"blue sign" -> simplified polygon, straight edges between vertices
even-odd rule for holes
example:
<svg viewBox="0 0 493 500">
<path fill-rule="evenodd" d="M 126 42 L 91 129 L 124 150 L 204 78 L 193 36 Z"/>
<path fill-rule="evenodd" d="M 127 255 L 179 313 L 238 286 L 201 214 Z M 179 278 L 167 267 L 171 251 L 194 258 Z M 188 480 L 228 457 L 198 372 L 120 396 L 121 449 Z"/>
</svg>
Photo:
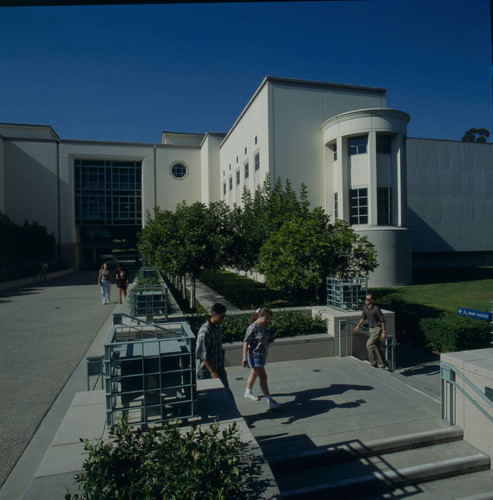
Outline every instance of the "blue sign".
<svg viewBox="0 0 493 500">
<path fill-rule="evenodd" d="M 491 321 L 492 317 L 492 313 L 463 308 L 458 307 L 457 312 L 458 315 L 466 316 L 478 319 L 489 321 Z"/>
</svg>

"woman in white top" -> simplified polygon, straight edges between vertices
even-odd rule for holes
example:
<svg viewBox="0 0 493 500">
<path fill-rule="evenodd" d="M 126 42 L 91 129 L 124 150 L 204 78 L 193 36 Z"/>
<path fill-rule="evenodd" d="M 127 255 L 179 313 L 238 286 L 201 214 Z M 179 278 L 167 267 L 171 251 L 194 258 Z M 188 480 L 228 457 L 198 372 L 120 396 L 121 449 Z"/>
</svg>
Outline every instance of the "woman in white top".
<svg viewBox="0 0 493 500">
<path fill-rule="evenodd" d="M 103 263 L 99 271 L 98 282 L 99 287 L 100 285 L 101 291 L 101 295 L 103 304 L 110 303 L 110 293 L 112 281 L 111 271 L 109 270 L 107 262 L 103 262 Z"/>
</svg>

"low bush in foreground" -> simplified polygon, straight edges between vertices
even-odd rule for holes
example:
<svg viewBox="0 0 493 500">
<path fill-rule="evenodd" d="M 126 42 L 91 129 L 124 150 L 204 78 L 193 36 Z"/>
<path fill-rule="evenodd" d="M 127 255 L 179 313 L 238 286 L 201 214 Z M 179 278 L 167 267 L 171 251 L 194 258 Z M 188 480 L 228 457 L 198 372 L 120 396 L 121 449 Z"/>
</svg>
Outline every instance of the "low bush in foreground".
<svg viewBox="0 0 493 500">
<path fill-rule="evenodd" d="M 87 500 L 91 499 L 106 500 L 150 500 L 158 499 L 175 500 L 179 499 L 222 500 L 242 498 L 249 499 L 258 498 L 262 484 L 259 479 L 260 467 L 245 449 L 246 445 L 240 442 L 238 425 L 234 423 L 220 432 L 218 422 L 206 427 L 193 427 L 187 432 L 180 429 L 177 423 L 166 423 L 160 431 L 154 427 L 147 430 L 133 430 L 123 423 L 112 428 L 110 432 L 111 441 L 105 443 L 100 441 L 93 444 L 86 440 L 84 446 L 88 456 L 83 465 L 81 473 L 75 477 L 81 493 L 64 495 L 66 500 Z"/>
</svg>

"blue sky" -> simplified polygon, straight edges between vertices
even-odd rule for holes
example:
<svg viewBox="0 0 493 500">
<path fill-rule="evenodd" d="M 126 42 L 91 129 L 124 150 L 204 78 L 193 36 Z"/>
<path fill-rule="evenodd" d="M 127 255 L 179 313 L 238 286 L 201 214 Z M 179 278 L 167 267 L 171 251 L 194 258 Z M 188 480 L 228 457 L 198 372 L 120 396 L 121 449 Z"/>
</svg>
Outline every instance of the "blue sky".
<svg viewBox="0 0 493 500">
<path fill-rule="evenodd" d="M 158 143 L 163 130 L 182 132 L 227 132 L 266 75 L 388 88 L 387 106 L 407 111 L 412 117 L 407 130 L 410 137 L 460 140 L 467 129 L 485 127 L 493 134 L 491 50 L 489 0 L 370 0 L 355 1 L 189 4 L 0 8 L 0 122 L 51 125 L 60 137 L 67 139 L 131 141 Z"/>
</svg>

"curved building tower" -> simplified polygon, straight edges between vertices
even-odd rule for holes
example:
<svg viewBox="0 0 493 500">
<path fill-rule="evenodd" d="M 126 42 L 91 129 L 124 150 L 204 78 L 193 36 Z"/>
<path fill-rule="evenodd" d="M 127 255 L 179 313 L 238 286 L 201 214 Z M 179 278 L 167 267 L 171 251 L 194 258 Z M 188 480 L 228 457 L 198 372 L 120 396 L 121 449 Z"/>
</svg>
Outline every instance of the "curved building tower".
<svg viewBox="0 0 493 500">
<path fill-rule="evenodd" d="M 379 267 L 370 275 L 370 286 L 397 286 L 411 283 L 412 258 L 410 233 L 406 226 L 406 130 L 410 117 L 406 112 L 385 108 L 373 108 L 352 111 L 339 114 L 325 121 L 321 127 L 324 141 L 326 210 L 335 219 L 342 219 L 349 223 L 358 234 L 367 237 L 377 250 Z"/>
</svg>

